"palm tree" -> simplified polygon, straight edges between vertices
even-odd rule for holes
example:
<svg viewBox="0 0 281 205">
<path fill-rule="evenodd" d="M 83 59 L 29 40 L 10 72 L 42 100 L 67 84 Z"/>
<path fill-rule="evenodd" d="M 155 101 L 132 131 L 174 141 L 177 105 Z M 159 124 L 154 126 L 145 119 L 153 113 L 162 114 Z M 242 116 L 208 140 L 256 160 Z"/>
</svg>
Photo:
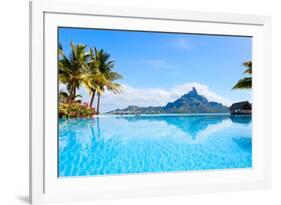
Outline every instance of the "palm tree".
<svg viewBox="0 0 281 205">
<path fill-rule="evenodd" d="M 86 89 L 88 90 L 91 97 L 89 104 L 90 108 L 93 105 L 96 92 L 101 92 L 100 89 L 100 85 L 105 84 L 107 80 L 106 79 L 104 75 L 99 71 L 95 54 L 92 48 L 90 48 L 90 59 L 88 63 L 88 70 L 86 76 L 83 81 L 83 83 Z"/>
<path fill-rule="evenodd" d="M 59 102 L 65 103 L 69 102 L 69 100 L 70 98 L 68 93 L 64 91 L 61 90 L 59 93 Z M 80 95 L 76 95 L 72 101 L 74 102 L 78 102 L 81 103 L 81 100 L 76 98 L 82 98 L 82 96 Z"/>
<path fill-rule="evenodd" d="M 122 76 L 118 73 L 111 70 L 114 68 L 114 61 L 110 59 L 110 54 L 104 51 L 103 49 L 99 50 L 95 47 L 93 52 L 94 58 L 94 63 L 97 70 L 97 72 L 100 76 L 99 82 L 97 82 L 96 86 L 96 90 L 98 98 L 97 105 L 97 113 L 99 113 L 100 104 L 100 100 L 101 96 L 105 90 L 106 89 L 114 93 L 115 94 L 120 93 L 121 89 L 121 87 L 118 83 L 114 83 L 114 81 L 122 78 Z"/>
<path fill-rule="evenodd" d="M 248 68 L 244 71 L 244 75 L 245 74 L 251 75 L 249 77 L 245 77 L 241 79 L 236 83 L 232 89 L 251 89 L 252 87 L 252 61 L 248 61 L 243 63 L 244 66 Z"/>
<path fill-rule="evenodd" d="M 99 90 L 100 88 L 99 84 L 100 85 L 104 83 L 103 81 L 106 81 L 105 77 L 100 73 L 95 73 L 97 74 L 88 74 L 84 81 L 83 81 L 85 88 L 89 91 L 89 95 L 91 96 L 89 104 L 90 107 L 92 107 L 94 102 L 95 95 L 97 91 L 100 92 L 102 92 Z M 91 70 L 90 72 L 92 72 Z"/>
<path fill-rule="evenodd" d="M 58 47 L 58 54 L 59 56 L 64 55 L 63 48 L 62 44 L 59 42 Z"/>
<path fill-rule="evenodd" d="M 67 91 L 69 92 L 69 100 L 74 100 L 74 99 L 76 95 L 76 91 L 80 86 L 86 76 L 85 73 L 88 69 L 87 60 L 88 62 L 89 54 L 85 52 L 86 47 L 85 45 L 81 45 L 79 44 L 75 46 L 75 44 L 71 42 L 71 53 L 69 57 L 68 57 L 64 54 L 61 46 L 59 46 L 59 64 L 58 62 L 59 70 L 59 81 L 64 84 L 66 84 Z"/>
</svg>

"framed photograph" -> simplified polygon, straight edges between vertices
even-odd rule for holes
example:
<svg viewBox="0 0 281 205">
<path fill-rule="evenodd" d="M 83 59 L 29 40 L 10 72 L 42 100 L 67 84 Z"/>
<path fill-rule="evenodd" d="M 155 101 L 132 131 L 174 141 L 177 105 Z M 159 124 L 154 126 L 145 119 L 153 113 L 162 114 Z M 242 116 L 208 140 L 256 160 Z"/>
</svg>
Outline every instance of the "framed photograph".
<svg viewBox="0 0 281 205">
<path fill-rule="evenodd" d="M 269 188 L 271 184 L 271 23 L 270 17 L 247 15 L 225 14 L 154 9 L 124 8 L 69 3 L 39 2 L 30 2 L 30 176 L 30 199 L 32 204 L 140 197 Z"/>
</svg>

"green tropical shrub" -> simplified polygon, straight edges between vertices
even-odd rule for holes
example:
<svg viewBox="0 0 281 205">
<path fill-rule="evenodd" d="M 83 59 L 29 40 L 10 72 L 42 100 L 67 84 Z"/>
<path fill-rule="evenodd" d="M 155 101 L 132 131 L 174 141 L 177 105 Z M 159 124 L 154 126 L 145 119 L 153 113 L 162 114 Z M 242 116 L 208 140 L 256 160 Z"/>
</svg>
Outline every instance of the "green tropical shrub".
<svg viewBox="0 0 281 205">
<path fill-rule="evenodd" d="M 82 104 L 78 102 L 66 102 L 64 103 L 60 102 L 59 105 L 59 117 L 62 118 L 90 118 L 94 115 L 96 114 L 94 108 L 89 107 L 87 103 L 84 103 Z"/>
<path fill-rule="evenodd" d="M 90 98 L 89 107 L 91 107 L 94 105 L 95 95 L 97 95 L 96 111 L 95 114 L 99 114 L 100 104 L 100 99 L 105 90 L 107 90 L 116 94 L 121 93 L 121 85 L 115 82 L 123 77 L 118 73 L 113 71 L 114 67 L 115 67 L 114 60 L 112 60 L 109 53 L 102 49 L 90 48 L 86 45 L 81 44 L 75 45 L 72 41 L 70 44 L 71 49 L 69 55 L 66 55 L 64 52 L 61 44 L 58 45 L 58 51 L 59 55 L 58 66 L 59 83 L 64 85 L 67 92 L 63 91 L 64 90 L 60 91 L 59 96 L 61 110 L 60 115 L 66 117 L 72 117 L 75 115 L 82 116 L 86 113 L 88 113 L 89 109 L 83 108 L 82 110 L 74 112 L 72 108 L 69 108 L 68 103 L 75 101 L 79 103 L 81 100 L 82 96 L 77 95 L 77 92 L 82 85 L 89 91 Z M 77 103 L 76 106 L 80 106 Z"/>
</svg>

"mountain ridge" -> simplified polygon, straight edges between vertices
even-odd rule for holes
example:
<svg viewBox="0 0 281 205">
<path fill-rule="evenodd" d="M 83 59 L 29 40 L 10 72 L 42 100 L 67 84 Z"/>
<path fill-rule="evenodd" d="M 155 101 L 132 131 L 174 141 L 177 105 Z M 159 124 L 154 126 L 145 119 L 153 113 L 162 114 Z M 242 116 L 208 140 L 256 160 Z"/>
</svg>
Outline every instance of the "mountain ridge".
<svg viewBox="0 0 281 205">
<path fill-rule="evenodd" d="M 193 87 L 191 91 L 183 95 L 179 98 L 172 102 L 168 102 L 165 106 L 153 106 L 143 107 L 132 105 L 129 106 L 123 109 L 116 109 L 109 112 L 106 113 L 108 114 L 169 114 L 176 113 L 174 114 L 203 113 L 225 113 L 229 112 L 229 108 L 220 103 L 212 101 L 209 101 L 205 96 L 201 95 L 199 95 L 195 87 Z"/>
</svg>

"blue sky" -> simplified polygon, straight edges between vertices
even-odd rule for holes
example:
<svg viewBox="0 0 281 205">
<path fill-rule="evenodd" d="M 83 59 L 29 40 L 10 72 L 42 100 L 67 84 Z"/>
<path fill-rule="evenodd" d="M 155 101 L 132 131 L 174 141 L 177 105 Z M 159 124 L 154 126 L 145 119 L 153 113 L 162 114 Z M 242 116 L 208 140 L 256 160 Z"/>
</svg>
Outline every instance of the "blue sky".
<svg viewBox="0 0 281 205">
<path fill-rule="evenodd" d="M 66 54 L 70 52 L 70 42 L 72 41 L 76 44 L 85 44 L 91 47 L 101 48 L 110 53 L 115 62 L 115 71 L 120 73 L 124 78 L 117 82 L 123 85 L 124 92 L 119 96 L 115 96 L 107 91 L 101 101 L 103 105 L 103 112 L 112 109 L 125 107 L 130 104 L 145 106 L 149 104 L 154 105 L 163 105 L 169 101 L 173 100 L 187 92 L 194 86 L 209 99 L 219 101 L 225 104 L 245 100 L 251 101 L 251 91 L 235 90 L 230 90 L 233 86 L 243 75 L 244 68 L 241 63 L 252 59 L 252 42 L 250 37 L 225 36 L 209 35 L 181 34 L 162 33 L 103 30 L 68 28 L 59 28 L 59 42 L 61 43 Z M 84 96 L 84 101 L 88 100 L 87 92 L 82 89 L 78 92 Z M 163 98 L 157 100 L 154 98 Z M 116 103 L 112 103 L 113 99 Z"/>
</svg>

